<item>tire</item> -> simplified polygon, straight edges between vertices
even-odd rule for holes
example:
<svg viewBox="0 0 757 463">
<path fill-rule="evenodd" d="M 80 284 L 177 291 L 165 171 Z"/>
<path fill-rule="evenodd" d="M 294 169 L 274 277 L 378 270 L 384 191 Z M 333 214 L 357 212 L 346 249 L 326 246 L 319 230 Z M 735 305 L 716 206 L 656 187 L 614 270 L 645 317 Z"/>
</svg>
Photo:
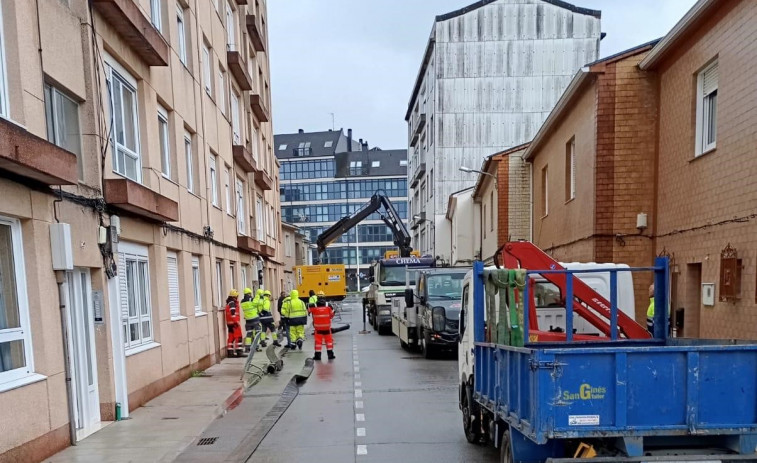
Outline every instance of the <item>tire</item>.
<svg viewBox="0 0 757 463">
<path fill-rule="evenodd" d="M 408 344 L 405 342 L 400 338 L 399 337 L 400 343 L 400 345 L 403 350 L 406 350 L 408 348 Z"/>
<path fill-rule="evenodd" d="M 382 336 L 388 335 L 391 334 L 391 331 L 383 327 L 379 327 L 377 330 L 378 334 Z"/>
<path fill-rule="evenodd" d="M 500 446 L 500 463 L 513 463 L 513 458 L 512 449 L 509 437 L 509 430 L 505 430 L 503 434 L 502 439 Z"/>
<path fill-rule="evenodd" d="M 463 418 L 463 424 L 465 436 L 467 441 L 472 444 L 480 444 L 481 438 L 480 426 L 477 419 L 473 418 L 478 414 L 478 408 L 472 399 L 472 392 L 470 386 L 464 386 L 464 392 L 462 395 L 462 402 L 461 406 Z"/>
<path fill-rule="evenodd" d="M 433 352 L 432 347 L 427 344 L 425 336 L 421 336 L 420 339 L 420 349 L 425 359 L 432 359 L 433 357 Z"/>
</svg>

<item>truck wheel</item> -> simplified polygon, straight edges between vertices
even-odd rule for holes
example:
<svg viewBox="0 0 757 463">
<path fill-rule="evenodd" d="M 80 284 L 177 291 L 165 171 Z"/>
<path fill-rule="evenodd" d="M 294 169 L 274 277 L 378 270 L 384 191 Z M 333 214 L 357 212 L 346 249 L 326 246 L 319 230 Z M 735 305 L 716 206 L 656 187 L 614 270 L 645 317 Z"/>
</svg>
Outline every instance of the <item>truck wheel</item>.
<svg viewBox="0 0 757 463">
<path fill-rule="evenodd" d="M 400 344 L 401 348 L 406 350 L 408 348 L 408 344 L 405 342 L 400 338 Z"/>
<path fill-rule="evenodd" d="M 513 457 L 511 445 L 509 435 L 509 430 L 505 430 L 502 437 L 502 440 L 500 444 L 500 463 L 513 463 Z"/>
<path fill-rule="evenodd" d="M 421 336 L 420 339 L 420 349 L 425 359 L 432 359 L 433 357 L 432 347 L 427 344 L 425 336 Z"/>
<path fill-rule="evenodd" d="M 391 333 L 391 331 L 383 327 L 379 327 L 377 331 L 379 335 L 383 336 Z"/>
<path fill-rule="evenodd" d="M 462 396 L 462 402 L 461 406 L 463 418 L 463 423 L 466 440 L 472 444 L 479 444 L 481 439 L 481 433 L 479 419 L 480 419 L 477 404 L 472 399 L 472 393 L 469 386 L 464 386 L 465 390 Z"/>
</svg>

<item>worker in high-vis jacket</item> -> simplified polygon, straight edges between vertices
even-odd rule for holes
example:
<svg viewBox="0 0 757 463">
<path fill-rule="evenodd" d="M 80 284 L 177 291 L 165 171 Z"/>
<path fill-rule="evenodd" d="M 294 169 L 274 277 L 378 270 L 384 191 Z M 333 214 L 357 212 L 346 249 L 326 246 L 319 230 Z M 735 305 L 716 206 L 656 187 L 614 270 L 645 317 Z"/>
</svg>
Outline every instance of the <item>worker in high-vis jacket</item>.
<svg viewBox="0 0 757 463">
<path fill-rule="evenodd" d="M 655 313 L 654 296 L 654 283 L 649 288 L 649 298 L 650 302 L 647 311 L 647 328 L 650 333 L 654 336 L 654 317 Z"/>
<path fill-rule="evenodd" d="M 228 333 L 227 340 L 227 357 L 242 356 L 242 332 L 240 324 L 240 320 L 238 296 L 238 290 L 232 289 L 228 296 L 224 310 Z"/>
<path fill-rule="evenodd" d="M 295 346 L 301 350 L 305 336 L 305 326 L 307 323 L 308 312 L 304 302 L 299 298 L 299 294 L 297 290 L 292 290 L 290 294 L 290 298 L 283 303 L 281 315 L 289 327 L 289 348 L 293 350 Z"/>
<path fill-rule="evenodd" d="M 272 294 L 269 290 L 265 290 L 263 294 L 262 305 L 262 309 L 259 311 L 261 328 L 261 346 L 266 348 L 267 344 L 266 340 L 268 334 L 270 334 L 273 341 L 273 345 L 279 347 L 280 345 L 278 340 L 278 336 L 274 322 L 274 317 L 271 308 Z"/>
<path fill-rule="evenodd" d="M 259 329 L 260 321 L 258 306 L 260 305 L 256 302 L 257 297 L 253 298 L 251 288 L 245 288 L 244 293 L 244 297 L 241 303 L 241 307 L 244 314 L 246 334 L 244 341 L 245 348 L 245 352 L 250 352 L 252 343 L 256 333 Z"/>
<path fill-rule="evenodd" d="M 333 350 L 334 346 L 331 325 L 331 321 L 334 317 L 335 313 L 333 308 L 328 305 L 325 299 L 323 292 L 319 292 L 316 306 L 309 308 L 309 312 L 313 319 L 315 346 L 315 352 L 312 360 L 321 361 L 321 355 L 322 345 L 325 341 L 326 344 L 328 359 L 331 360 L 335 358 Z"/>
<path fill-rule="evenodd" d="M 318 298 L 314 290 L 311 289 L 309 292 L 308 307 L 309 308 L 315 307 L 317 303 Z"/>
</svg>

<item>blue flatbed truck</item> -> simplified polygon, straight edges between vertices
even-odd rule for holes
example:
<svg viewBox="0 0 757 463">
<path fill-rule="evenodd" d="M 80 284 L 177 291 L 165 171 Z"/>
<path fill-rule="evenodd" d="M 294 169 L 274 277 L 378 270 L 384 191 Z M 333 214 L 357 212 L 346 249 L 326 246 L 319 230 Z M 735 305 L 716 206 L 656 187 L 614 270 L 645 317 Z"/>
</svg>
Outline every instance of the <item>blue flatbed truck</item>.
<svg viewBox="0 0 757 463">
<path fill-rule="evenodd" d="M 624 339 L 614 327 L 611 337 L 596 341 L 574 340 L 572 335 L 572 306 L 566 303 L 566 339 L 561 342 L 535 342 L 528 329 L 534 324 L 529 319 L 529 284 L 520 286 L 515 302 L 489 322 L 494 312 L 488 307 L 495 299 L 485 285 L 501 270 L 476 262 L 464 281 L 460 333 L 460 405 L 466 437 L 472 443 L 487 443 L 500 448 L 501 462 L 598 462 L 697 461 L 702 462 L 757 461 L 757 344 L 727 340 L 674 339 L 669 337 L 666 310 L 655 310 L 654 336 L 648 339 Z M 617 269 L 608 271 L 654 272 L 656 308 L 668 307 L 669 276 L 667 258 L 657 258 L 654 267 Z M 534 274 L 562 273 L 567 283 L 566 300 L 572 300 L 573 271 L 563 270 L 522 271 L 527 279 Z M 493 343 L 489 327 L 500 330 L 499 320 L 508 319 L 510 333 L 521 333 Z M 611 276 L 611 322 L 617 323 L 617 276 Z M 518 301 L 521 305 L 520 319 L 512 315 Z M 507 340 L 520 339 L 520 345 Z"/>
</svg>

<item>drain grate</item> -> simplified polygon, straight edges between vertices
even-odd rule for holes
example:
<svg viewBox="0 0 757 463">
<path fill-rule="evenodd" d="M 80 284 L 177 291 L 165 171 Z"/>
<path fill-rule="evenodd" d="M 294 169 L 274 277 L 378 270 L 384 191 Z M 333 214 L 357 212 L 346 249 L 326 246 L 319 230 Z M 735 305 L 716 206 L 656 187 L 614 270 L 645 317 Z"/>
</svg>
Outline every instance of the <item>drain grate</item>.
<svg viewBox="0 0 757 463">
<path fill-rule="evenodd" d="M 203 446 L 212 445 L 217 441 L 219 437 L 211 437 L 209 438 L 202 438 L 198 441 L 197 445 L 199 446 Z"/>
</svg>

